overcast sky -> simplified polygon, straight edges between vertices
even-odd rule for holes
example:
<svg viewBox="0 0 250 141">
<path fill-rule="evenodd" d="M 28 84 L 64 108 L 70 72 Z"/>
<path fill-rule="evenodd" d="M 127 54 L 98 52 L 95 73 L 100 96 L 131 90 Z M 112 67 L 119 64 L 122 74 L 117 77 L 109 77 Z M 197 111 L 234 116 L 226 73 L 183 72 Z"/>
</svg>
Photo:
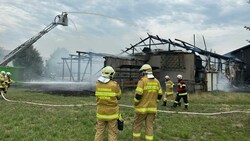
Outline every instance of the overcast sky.
<svg viewBox="0 0 250 141">
<path fill-rule="evenodd" d="M 34 36 L 53 21 L 55 16 L 64 12 L 68 12 L 69 23 L 69 27 L 58 26 L 45 35 L 39 40 L 34 45 L 43 57 L 48 57 L 56 48 L 61 47 L 68 49 L 71 53 L 75 53 L 76 50 L 81 51 L 90 51 L 104 53 L 118 54 L 125 48 L 140 41 L 140 38 L 146 38 L 148 33 L 154 35 L 158 35 L 162 38 L 169 39 L 180 39 L 188 42 L 193 43 L 193 36 L 195 33 L 198 47 L 204 49 L 202 34 L 205 37 L 208 49 L 215 51 L 220 54 L 224 54 L 248 44 L 246 40 L 250 40 L 250 31 L 245 29 L 244 26 L 250 26 L 250 4 L 247 3 L 248 0 L 0 0 L 0 46 L 11 51 L 30 38 Z M 78 13 L 70 13 L 72 12 L 80 12 Z"/>
</svg>

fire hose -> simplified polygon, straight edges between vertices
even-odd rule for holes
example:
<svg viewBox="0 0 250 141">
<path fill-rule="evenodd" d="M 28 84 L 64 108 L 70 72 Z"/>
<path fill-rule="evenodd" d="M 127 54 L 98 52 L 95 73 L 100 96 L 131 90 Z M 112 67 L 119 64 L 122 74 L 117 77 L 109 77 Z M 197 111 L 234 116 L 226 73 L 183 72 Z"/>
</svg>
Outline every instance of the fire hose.
<svg viewBox="0 0 250 141">
<path fill-rule="evenodd" d="M 225 114 L 239 113 L 243 113 L 250 114 L 250 113 L 249 109 L 248 111 L 241 111 L 237 110 L 233 111 L 220 112 L 208 113 L 192 112 L 185 112 L 173 111 L 161 110 L 157 110 L 157 112 L 161 113 L 178 114 L 195 115 L 200 115 L 211 116 Z M 72 104 L 64 105 L 52 104 L 48 104 L 32 102 L 22 101 L 11 100 L 7 99 L 4 95 L 4 93 L 5 92 L 1 91 L 1 95 L 4 100 L 8 102 L 19 103 L 31 104 L 36 105 L 42 106 L 59 107 L 74 107 L 91 106 L 96 106 L 96 104 L 90 104 L 92 103 L 86 104 Z M 121 104 L 119 104 L 119 106 L 129 108 L 134 108 L 134 106 L 127 105 Z"/>
<path fill-rule="evenodd" d="M 23 103 L 36 105 L 43 106 L 58 107 L 76 107 L 89 106 L 93 106 L 97 104 L 75 104 L 61 105 L 55 104 L 57 105 L 53 104 L 49 104 L 39 103 L 34 102 L 20 101 L 11 100 L 7 99 L 4 95 L 4 93 L 5 92 L 1 91 L 1 95 L 3 98 L 5 100 L 9 102 L 19 103 Z"/>
</svg>

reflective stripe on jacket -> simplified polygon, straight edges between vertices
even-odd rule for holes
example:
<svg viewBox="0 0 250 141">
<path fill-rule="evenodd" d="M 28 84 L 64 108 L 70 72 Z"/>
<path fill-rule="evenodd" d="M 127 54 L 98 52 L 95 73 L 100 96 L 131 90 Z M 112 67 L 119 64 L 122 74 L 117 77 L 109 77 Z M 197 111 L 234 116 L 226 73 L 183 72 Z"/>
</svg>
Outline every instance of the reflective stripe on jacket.
<svg viewBox="0 0 250 141">
<path fill-rule="evenodd" d="M 13 80 L 9 77 L 6 76 L 5 79 L 5 85 L 6 83 L 5 87 L 8 88 L 11 83 L 13 83 Z"/>
<path fill-rule="evenodd" d="M 178 93 L 180 96 L 183 95 L 187 95 L 187 91 L 186 84 L 182 79 L 178 82 L 177 87 L 178 85 Z"/>
<path fill-rule="evenodd" d="M 96 117 L 101 120 L 111 120 L 118 119 L 119 109 L 118 103 L 118 99 L 120 99 L 121 94 L 121 90 L 119 84 L 116 82 L 111 80 L 107 83 L 103 83 L 98 81 L 96 84 L 96 93 L 95 93 L 97 105 Z"/>
<path fill-rule="evenodd" d="M 0 75 L 0 88 L 5 88 L 5 75 L 4 77 L 1 73 Z"/>
<path fill-rule="evenodd" d="M 169 80 L 165 82 L 166 86 L 166 90 L 165 94 L 169 95 L 174 93 L 173 89 L 174 85 L 174 83 L 170 80 Z"/>
<path fill-rule="evenodd" d="M 148 78 L 145 76 L 139 80 L 139 81 L 137 85 L 136 92 L 136 94 L 140 95 L 143 97 L 139 100 L 135 101 L 135 112 L 138 113 L 156 113 L 157 111 L 157 99 L 158 95 L 162 95 L 162 90 L 159 81 L 155 78 Z"/>
</svg>

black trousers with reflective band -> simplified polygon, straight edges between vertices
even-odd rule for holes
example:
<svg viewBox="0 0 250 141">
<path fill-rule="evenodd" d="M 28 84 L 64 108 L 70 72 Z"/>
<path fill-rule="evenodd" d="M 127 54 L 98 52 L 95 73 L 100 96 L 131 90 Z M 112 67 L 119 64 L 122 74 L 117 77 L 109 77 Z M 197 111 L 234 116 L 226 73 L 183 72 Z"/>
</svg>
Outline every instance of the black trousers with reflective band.
<svg viewBox="0 0 250 141">
<path fill-rule="evenodd" d="M 188 96 L 186 95 L 178 95 L 177 93 L 175 100 L 174 107 L 176 105 L 177 107 L 177 103 L 179 103 L 181 99 L 182 97 L 183 99 L 183 100 L 186 106 L 188 103 Z"/>
</svg>

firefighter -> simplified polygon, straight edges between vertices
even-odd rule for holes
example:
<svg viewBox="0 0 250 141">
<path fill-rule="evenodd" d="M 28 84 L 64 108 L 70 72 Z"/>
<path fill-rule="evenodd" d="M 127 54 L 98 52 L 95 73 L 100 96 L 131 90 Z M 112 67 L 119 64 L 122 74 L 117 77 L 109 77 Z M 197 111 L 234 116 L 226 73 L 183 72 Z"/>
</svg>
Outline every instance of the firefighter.
<svg viewBox="0 0 250 141">
<path fill-rule="evenodd" d="M 188 97 L 186 84 L 182 78 L 182 75 L 178 74 L 180 75 L 177 75 L 178 82 L 177 85 L 178 89 L 176 90 L 179 92 L 177 92 L 175 100 L 172 107 L 175 107 L 173 108 L 177 107 L 178 104 L 180 107 L 180 100 L 182 97 L 185 104 L 185 109 L 188 109 L 188 105 L 189 105 L 188 101 Z"/>
<path fill-rule="evenodd" d="M 3 92 L 1 91 L 5 92 L 6 85 L 5 84 L 5 71 L 1 71 L 0 74 L 0 91 Z"/>
<path fill-rule="evenodd" d="M 115 73 L 114 69 L 110 66 L 106 66 L 106 67 L 102 69 L 102 74 L 98 79 L 96 83 L 96 91 L 95 93 L 97 105 L 96 115 L 97 119 L 96 128 L 95 140 L 93 141 L 102 141 L 103 139 L 105 128 L 108 127 L 108 140 L 111 141 L 117 141 L 118 128 L 117 121 L 118 117 L 119 119 L 119 108 L 118 101 L 121 97 L 121 91 L 120 87 L 118 83 L 112 80 Z"/>
<path fill-rule="evenodd" d="M 6 72 L 5 81 L 5 93 L 7 93 L 7 91 L 10 86 L 10 84 L 14 82 L 11 78 L 11 73 L 10 72 Z"/>
<path fill-rule="evenodd" d="M 173 93 L 174 95 L 173 87 L 174 89 L 174 83 L 173 83 L 168 75 L 166 75 L 165 78 L 166 82 L 165 80 L 166 88 L 166 89 L 164 97 L 162 106 L 167 106 L 167 100 L 170 100 L 172 103 L 174 99 Z"/>
<path fill-rule="evenodd" d="M 134 108 L 135 112 L 134 122 L 133 133 L 133 137 L 134 141 L 140 141 L 141 137 L 141 130 L 143 122 L 145 123 L 145 131 L 146 129 L 145 136 L 145 140 L 150 141 L 154 140 L 153 139 L 153 122 L 154 122 L 157 110 L 157 101 L 161 100 L 162 96 L 162 90 L 159 81 L 154 77 L 151 66 L 147 64 L 144 64 L 140 69 L 141 78 L 138 82 L 137 87 L 135 91 L 134 104 L 135 104 Z"/>
</svg>

